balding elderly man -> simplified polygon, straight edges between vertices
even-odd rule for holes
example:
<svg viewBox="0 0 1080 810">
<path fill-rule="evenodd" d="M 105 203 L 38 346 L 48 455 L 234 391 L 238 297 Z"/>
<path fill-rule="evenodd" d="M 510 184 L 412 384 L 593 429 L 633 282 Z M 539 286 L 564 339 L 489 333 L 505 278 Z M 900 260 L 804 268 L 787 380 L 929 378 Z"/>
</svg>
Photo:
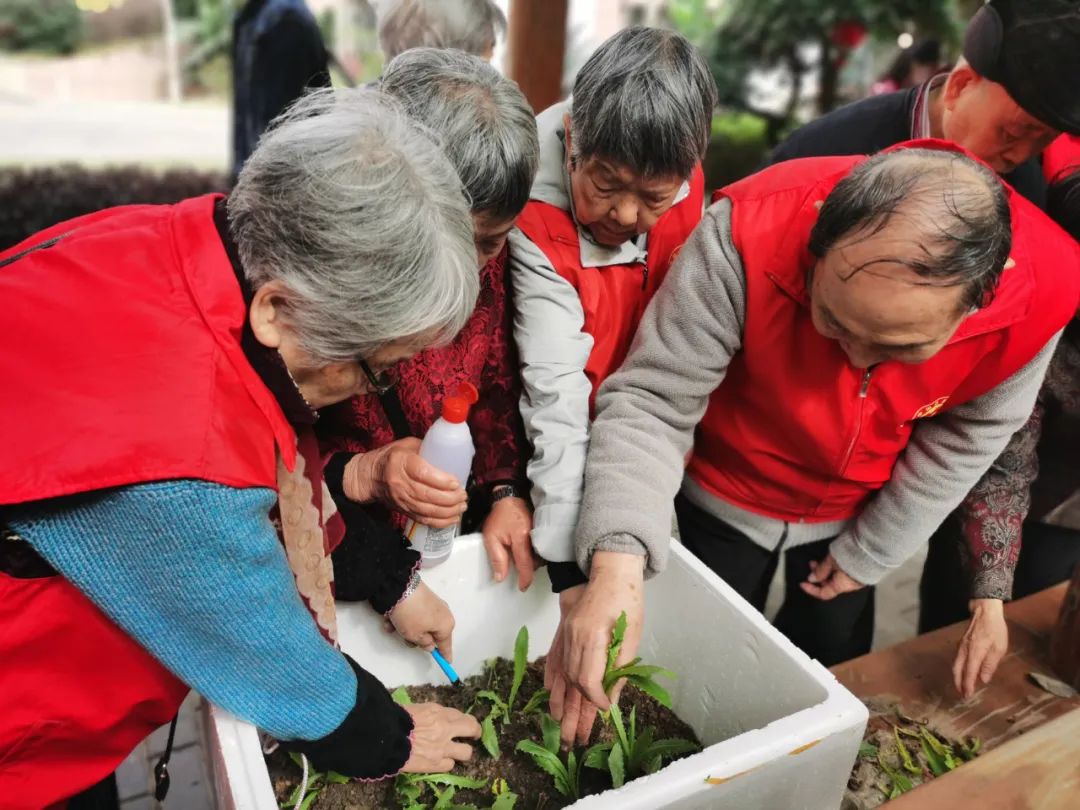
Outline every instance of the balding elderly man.
<svg viewBox="0 0 1080 810">
<path fill-rule="evenodd" d="M 590 574 L 589 586 L 563 624 L 565 675 L 594 703 L 607 707 L 601 683 L 610 628 L 624 609 L 630 621 L 622 656 L 633 657 L 643 626 L 643 576 L 665 568 L 673 495 L 683 543 L 759 609 L 782 555 L 788 585 L 777 626 L 806 651 L 828 665 L 860 651 L 868 589 L 912 554 L 978 479 L 1028 414 L 1060 332 L 1080 299 L 1080 248 L 1032 205 L 1002 184 L 990 169 L 940 142 L 928 141 L 866 157 L 823 158 L 782 163 L 723 190 L 683 249 L 642 322 L 630 354 L 599 392 L 576 542 L 578 563 Z M 566 738 L 586 732 L 588 720 L 563 716 Z M 707 632 L 708 617 L 686 616 Z M 1058 258 L 1054 267 L 1038 259 L 1048 251 Z"/>
<path fill-rule="evenodd" d="M 1073 80 L 1080 68 L 1080 6 L 1073 0 L 990 0 L 973 17 L 964 36 L 963 57 L 954 69 L 913 89 L 848 105 L 796 131 L 772 153 L 771 162 L 823 155 L 869 154 L 910 138 L 940 137 L 958 144 L 993 167 L 1021 194 L 1042 207 L 1047 191 L 1037 157 L 1059 132 L 1080 134 L 1080 97 Z M 1080 545 L 1059 542 L 1032 521 L 1020 532 L 1030 504 L 1029 489 L 1038 472 L 1039 415 L 1024 425 L 999 459 L 932 537 L 920 591 L 920 632 L 972 617 L 955 665 L 962 693 L 971 694 L 978 676 L 987 683 L 1008 647 L 1002 601 L 1012 596 L 1023 596 L 1067 578 L 1080 554 Z M 1043 160 L 1055 163 L 1070 144 L 1062 136 Z M 1041 571 L 1037 577 L 1021 576 L 1013 589 L 1014 571 Z M 869 628 L 873 618 L 867 614 L 862 623 Z"/>
</svg>

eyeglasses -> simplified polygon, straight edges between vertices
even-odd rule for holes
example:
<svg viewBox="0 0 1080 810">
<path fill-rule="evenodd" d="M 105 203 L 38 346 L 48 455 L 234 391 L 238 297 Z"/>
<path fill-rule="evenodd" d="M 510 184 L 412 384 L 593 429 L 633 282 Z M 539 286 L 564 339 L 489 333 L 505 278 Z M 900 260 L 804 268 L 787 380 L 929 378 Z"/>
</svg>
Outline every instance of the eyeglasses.
<svg viewBox="0 0 1080 810">
<path fill-rule="evenodd" d="M 381 371 L 376 374 L 371 368 L 364 358 L 358 358 L 358 362 L 374 392 L 381 396 L 385 394 L 393 388 L 397 383 L 397 375 L 395 367 L 388 368 Z"/>
</svg>

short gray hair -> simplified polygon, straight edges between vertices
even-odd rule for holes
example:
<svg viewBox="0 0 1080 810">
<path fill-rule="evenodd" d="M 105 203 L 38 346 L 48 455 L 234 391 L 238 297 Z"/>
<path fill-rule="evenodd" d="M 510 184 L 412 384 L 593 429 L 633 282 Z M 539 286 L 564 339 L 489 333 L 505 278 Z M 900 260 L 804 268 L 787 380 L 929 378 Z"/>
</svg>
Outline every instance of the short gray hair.
<svg viewBox="0 0 1080 810">
<path fill-rule="evenodd" d="M 687 178 L 704 155 L 710 138 L 712 114 L 717 102 L 717 89 L 708 65 L 690 42 L 676 32 L 637 26 L 618 31 L 597 49 L 577 74 L 572 97 L 572 141 L 575 159 L 600 156 L 626 166 L 644 176 L 676 175 Z"/>
<path fill-rule="evenodd" d="M 895 216 L 919 223 L 920 239 L 911 246 L 910 255 L 894 255 L 874 260 L 903 264 L 925 280 L 919 283 L 929 286 L 963 286 L 962 306 L 966 309 L 982 308 L 991 302 L 1012 246 L 1010 205 L 1004 186 L 996 174 L 986 166 L 952 150 L 913 148 L 882 152 L 856 165 L 827 195 L 811 233 L 809 245 L 812 255 L 822 259 L 838 242 L 851 236 L 862 240 L 881 232 Z M 865 268 L 853 268 L 852 276 Z"/>
<path fill-rule="evenodd" d="M 525 98 L 514 82 L 502 76 L 483 59 L 458 51 L 415 47 L 395 57 L 386 68 L 382 78 L 382 90 L 400 101 L 410 115 L 440 134 L 445 152 L 457 169 L 475 213 L 487 213 L 500 219 L 517 216 L 527 203 L 537 168 L 539 146 L 535 118 Z"/>
<path fill-rule="evenodd" d="M 479 293 L 470 211 L 457 174 L 435 141 L 392 100 L 375 91 L 323 89 L 305 96 L 274 122 L 244 166 L 228 202 L 228 215 L 246 275 L 255 288 L 276 279 L 288 289 L 283 312 L 302 349 L 318 363 L 342 362 L 368 356 L 392 341 L 415 340 L 428 344 L 451 341 L 469 319 Z"/>
<path fill-rule="evenodd" d="M 376 8 L 378 37 L 387 61 L 408 49 L 422 46 L 462 50 L 481 57 L 494 48 L 498 36 L 506 30 L 506 18 L 500 8 L 491 0 L 380 0 Z"/>
</svg>

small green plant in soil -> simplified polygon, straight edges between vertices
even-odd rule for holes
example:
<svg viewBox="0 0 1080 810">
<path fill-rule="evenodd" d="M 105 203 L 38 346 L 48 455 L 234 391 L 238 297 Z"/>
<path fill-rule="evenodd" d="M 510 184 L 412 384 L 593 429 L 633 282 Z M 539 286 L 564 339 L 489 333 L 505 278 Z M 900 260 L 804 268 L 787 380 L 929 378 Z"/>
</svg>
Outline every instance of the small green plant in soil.
<svg viewBox="0 0 1080 810">
<path fill-rule="evenodd" d="M 609 693 L 613 686 L 620 680 L 624 679 L 655 699 L 668 709 L 672 707 L 671 697 L 665 688 L 655 681 L 655 677 L 659 675 L 672 679 L 676 677 L 675 673 L 659 666 L 642 664 L 642 657 L 637 657 L 627 664 L 616 667 L 616 660 L 621 650 L 627 627 L 627 616 L 624 610 L 618 618 L 613 628 L 611 640 L 608 647 L 606 665 L 602 683 L 605 693 Z"/>
<path fill-rule="evenodd" d="M 513 660 L 494 659 L 481 674 L 466 678 L 461 685 L 425 685 L 394 689 L 392 695 L 398 703 L 435 702 L 464 711 L 488 709 L 481 721 L 484 747 L 493 756 L 477 756 L 456 766 L 453 774 L 404 774 L 386 781 L 335 783 L 315 779 L 318 799 L 304 800 L 303 810 L 349 810 L 353 808 L 401 808 L 409 810 L 560 810 L 583 796 L 596 794 L 660 767 L 669 759 L 698 749 L 691 729 L 662 704 L 671 699 L 652 678 L 666 671 L 635 661 L 623 667 L 613 667 L 626 631 L 624 616 L 608 650 L 615 681 L 624 677 L 629 681 L 616 707 L 597 728 L 597 744 L 561 753 L 558 723 L 546 712 L 549 695 L 543 687 L 544 661 L 528 662 L 528 632 L 523 628 L 516 638 Z M 278 799 L 284 801 L 294 794 L 300 771 L 281 751 L 268 755 L 268 766 Z M 622 762 L 622 777 L 612 776 L 612 770 Z"/>
<path fill-rule="evenodd" d="M 663 760 L 686 755 L 700 750 L 700 745 L 696 741 L 680 738 L 654 740 L 654 728 L 644 728 L 639 736 L 637 732 L 636 708 L 631 709 L 628 726 L 624 725 L 621 709 L 614 703 L 605 717 L 615 731 L 615 740 L 599 744 L 590 749 L 584 759 L 584 766 L 606 771 L 610 774 L 614 788 L 620 788 L 627 779 L 654 773 L 661 768 Z"/>
<path fill-rule="evenodd" d="M 543 744 L 539 744 L 531 740 L 521 740 L 515 749 L 530 756 L 536 765 L 552 777 L 555 789 L 561 794 L 571 799 L 581 798 L 581 771 L 596 745 L 579 758 L 573 749 L 566 753 L 565 760 L 560 757 L 560 726 L 550 715 L 544 714 L 541 719 Z"/>
<path fill-rule="evenodd" d="M 281 810 L 309 810 L 325 787 L 331 784 L 344 784 L 350 782 L 349 778 L 333 771 L 329 771 L 324 773 L 316 771 L 309 764 L 307 785 L 298 784 L 287 799 L 280 804 Z M 303 763 L 301 755 L 290 752 L 289 757 L 298 767 L 303 768 Z"/>
<path fill-rule="evenodd" d="M 458 789 L 481 789 L 487 787 L 487 780 L 472 779 L 447 773 L 440 774 L 400 774 L 395 778 L 394 793 L 399 806 L 403 810 L 460 810 L 478 810 L 476 805 L 454 803 L 454 797 Z M 429 787 L 436 798 L 434 805 L 429 805 L 421 800 Z"/>
<path fill-rule="evenodd" d="M 871 705 L 871 717 L 852 772 L 843 806 L 847 810 L 870 810 L 958 767 L 977 756 L 981 746 L 977 738 L 951 740 L 945 735 L 930 729 L 926 723 L 913 720 L 894 706 L 881 711 Z"/>
<path fill-rule="evenodd" d="M 523 681 L 528 663 L 528 628 L 522 625 L 515 639 L 513 676 L 509 693 L 505 700 L 493 690 L 482 690 L 477 695 L 478 699 L 491 703 L 491 709 L 481 722 L 482 732 L 481 743 L 490 756 L 497 758 L 501 755 L 494 724 L 500 717 L 504 726 L 510 722 L 514 704 Z"/>
</svg>

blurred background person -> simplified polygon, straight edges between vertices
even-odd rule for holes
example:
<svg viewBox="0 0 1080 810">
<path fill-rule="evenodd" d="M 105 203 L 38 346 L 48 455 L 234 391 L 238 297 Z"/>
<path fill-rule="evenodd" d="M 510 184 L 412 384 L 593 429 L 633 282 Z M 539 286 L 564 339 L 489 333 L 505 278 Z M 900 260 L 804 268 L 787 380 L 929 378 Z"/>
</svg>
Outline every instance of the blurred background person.
<svg viewBox="0 0 1080 810">
<path fill-rule="evenodd" d="M 504 13 L 493 0 L 377 0 L 376 8 L 378 37 L 387 63 L 405 50 L 416 47 L 429 47 L 458 49 L 491 61 L 498 37 L 506 31 L 507 21 Z"/>
</svg>

